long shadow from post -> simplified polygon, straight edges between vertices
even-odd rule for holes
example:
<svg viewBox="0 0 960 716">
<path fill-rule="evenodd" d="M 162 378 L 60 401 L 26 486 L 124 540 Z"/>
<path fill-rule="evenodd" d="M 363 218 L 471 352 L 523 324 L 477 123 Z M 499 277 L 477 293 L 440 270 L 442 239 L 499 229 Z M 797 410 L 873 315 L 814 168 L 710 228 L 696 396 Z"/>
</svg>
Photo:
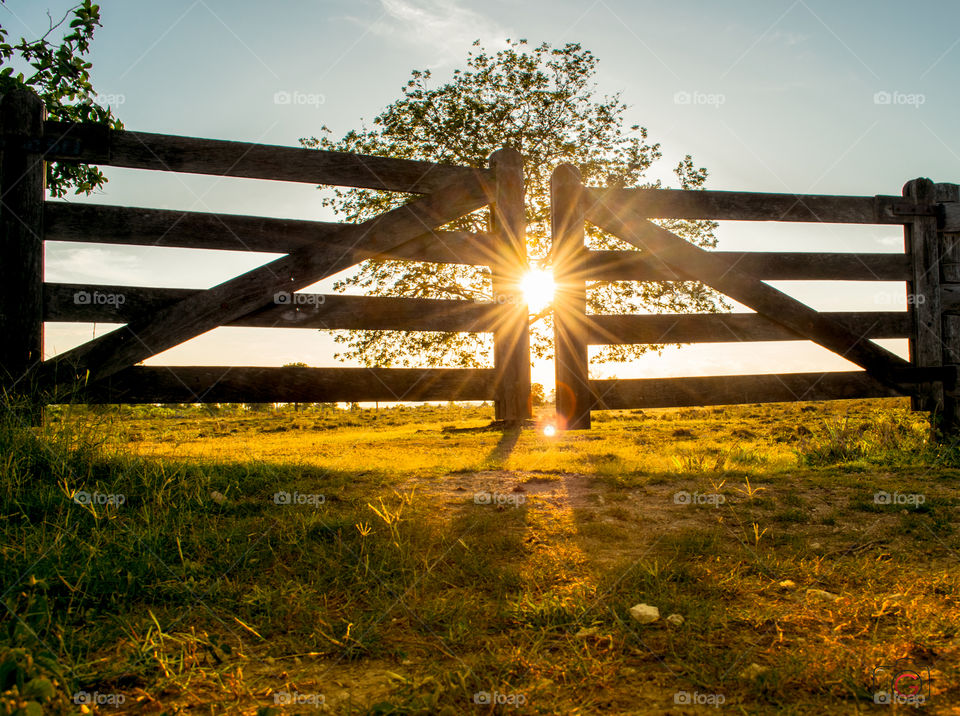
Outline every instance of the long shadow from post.
<svg viewBox="0 0 960 716">
<path fill-rule="evenodd" d="M 474 433 L 499 431 L 501 435 L 496 444 L 487 456 L 486 463 L 503 463 L 512 453 L 526 424 L 506 423 L 498 421 L 482 427 L 454 428 L 445 428 L 443 433 Z"/>
<path fill-rule="evenodd" d="M 492 462 L 501 466 L 511 455 L 519 439 L 522 428 L 518 426 L 503 427 L 501 435 L 496 444 L 487 457 L 487 462 Z"/>
</svg>

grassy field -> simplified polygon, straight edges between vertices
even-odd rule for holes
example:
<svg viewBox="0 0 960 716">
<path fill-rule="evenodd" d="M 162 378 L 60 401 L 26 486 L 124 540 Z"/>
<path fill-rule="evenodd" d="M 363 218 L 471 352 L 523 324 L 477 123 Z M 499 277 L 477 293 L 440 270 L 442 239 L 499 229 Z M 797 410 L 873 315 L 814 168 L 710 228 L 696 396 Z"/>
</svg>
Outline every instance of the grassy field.
<svg viewBox="0 0 960 716">
<path fill-rule="evenodd" d="M 372 410 L 125 407 L 50 410 L 44 429 L 23 430 L 9 420 L 0 427 L 0 594 L 0 714 L 116 713 L 611 714 L 779 713 L 790 714 L 902 713 L 914 707 L 875 704 L 874 692 L 888 690 L 893 671 L 920 673 L 926 713 L 959 713 L 958 497 L 960 450 L 928 444 L 925 416 L 908 412 L 905 400 L 596 413 L 594 430 L 547 436 L 539 429 L 491 431 L 491 409 L 461 406 Z M 639 603 L 659 608 L 658 620 L 642 624 L 630 612 Z"/>
</svg>

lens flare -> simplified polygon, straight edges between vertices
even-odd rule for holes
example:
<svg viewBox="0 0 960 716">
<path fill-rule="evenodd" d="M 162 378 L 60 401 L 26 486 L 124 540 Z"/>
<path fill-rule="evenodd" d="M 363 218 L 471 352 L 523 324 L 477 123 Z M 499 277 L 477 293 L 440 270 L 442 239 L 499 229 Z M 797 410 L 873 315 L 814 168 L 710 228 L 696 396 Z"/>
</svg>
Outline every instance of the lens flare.
<svg viewBox="0 0 960 716">
<path fill-rule="evenodd" d="M 549 306 L 553 302 L 555 287 L 552 270 L 536 268 L 528 271 L 521 281 L 521 288 L 526 302 L 530 311 L 537 313 Z"/>
</svg>

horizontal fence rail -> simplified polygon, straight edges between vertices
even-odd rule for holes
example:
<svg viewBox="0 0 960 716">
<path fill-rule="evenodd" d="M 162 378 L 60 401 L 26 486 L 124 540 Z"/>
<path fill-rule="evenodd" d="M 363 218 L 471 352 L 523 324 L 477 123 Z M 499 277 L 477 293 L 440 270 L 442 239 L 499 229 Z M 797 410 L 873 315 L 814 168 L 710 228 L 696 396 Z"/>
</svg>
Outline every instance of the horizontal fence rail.
<svg viewBox="0 0 960 716">
<path fill-rule="evenodd" d="M 912 277 L 910 257 L 903 253 L 807 253 L 710 251 L 715 255 L 736 266 L 739 270 L 750 273 L 766 280 L 833 280 L 856 281 L 905 281 Z M 585 280 L 610 281 L 651 281 L 676 280 L 676 274 L 665 270 L 638 251 L 589 251 L 584 258 L 581 271 Z"/>
<path fill-rule="evenodd" d="M 608 201 L 617 204 L 629 203 L 634 212 L 649 218 L 795 222 L 873 224 L 907 224 L 917 216 L 936 216 L 936 208 L 897 196 L 848 196 L 692 190 L 640 189 L 611 189 L 585 188 L 586 198 L 592 203 Z"/>
<path fill-rule="evenodd" d="M 492 400 L 495 396 L 496 375 L 494 369 L 402 369 L 368 368 L 238 367 L 219 367 L 135 366 L 127 369 L 77 392 L 74 399 L 87 403 L 214 403 L 323 402 L 476 400 Z"/>
<path fill-rule="evenodd" d="M 345 225 L 341 223 L 269 218 L 264 217 L 58 202 L 44 202 L 44 227 L 46 240 L 242 251 L 290 253 L 321 241 L 331 241 Z M 444 263 L 490 265 L 496 255 L 495 242 L 489 234 L 460 231 L 437 231 L 415 237 L 397 249 L 374 255 L 358 247 L 347 246 L 343 249 L 360 258 L 399 259 Z"/>
<path fill-rule="evenodd" d="M 591 380 L 588 385 L 595 398 L 593 409 L 634 409 L 781 402 L 830 400 L 864 398 L 901 397 L 900 393 L 871 378 L 863 371 L 819 373 L 790 373 L 784 374 L 605 380 Z"/>
<path fill-rule="evenodd" d="M 444 165 L 428 162 L 310 149 L 109 129 L 45 120 L 40 145 L 46 160 L 62 160 L 148 170 L 203 174 L 219 176 L 308 183 L 424 194 L 432 192 L 454 181 L 463 180 L 477 173 L 489 175 L 488 170 Z"/>
<path fill-rule="evenodd" d="M 499 308 L 498 304 L 458 300 L 296 293 L 282 295 L 279 303 L 265 307 L 224 324 L 228 326 L 294 328 L 429 331 L 460 332 L 489 332 L 495 329 Z M 174 304 L 198 292 L 192 289 L 132 287 L 127 286 L 48 283 L 44 285 L 44 320 L 51 322 L 74 322 L 125 323 Z"/>
<path fill-rule="evenodd" d="M 755 341 L 786 341 L 809 340 L 759 314 L 659 314 L 655 315 L 586 315 L 586 341 L 593 345 L 683 343 L 707 342 L 712 343 Z M 909 312 L 824 312 L 826 316 L 869 339 L 909 338 L 911 325 Z"/>
</svg>

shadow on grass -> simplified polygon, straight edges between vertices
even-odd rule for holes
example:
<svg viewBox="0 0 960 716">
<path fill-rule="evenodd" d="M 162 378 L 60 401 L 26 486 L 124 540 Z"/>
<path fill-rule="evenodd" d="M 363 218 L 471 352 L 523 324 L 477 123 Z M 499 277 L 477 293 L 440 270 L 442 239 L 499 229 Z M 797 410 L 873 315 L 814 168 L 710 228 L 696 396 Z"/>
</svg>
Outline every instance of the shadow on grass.
<svg viewBox="0 0 960 716">
<path fill-rule="evenodd" d="M 487 457 L 487 461 L 501 466 L 511 455 L 520 437 L 521 433 L 520 428 L 515 427 L 504 429 L 497 443 Z"/>
</svg>

